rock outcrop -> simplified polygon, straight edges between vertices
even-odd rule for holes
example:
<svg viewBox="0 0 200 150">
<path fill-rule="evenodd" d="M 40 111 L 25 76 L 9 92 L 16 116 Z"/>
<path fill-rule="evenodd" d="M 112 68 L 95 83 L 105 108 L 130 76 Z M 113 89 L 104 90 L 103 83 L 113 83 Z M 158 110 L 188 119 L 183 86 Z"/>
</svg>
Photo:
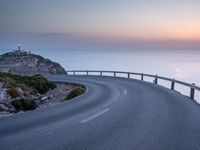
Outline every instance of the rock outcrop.
<svg viewBox="0 0 200 150">
<path fill-rule="evenodd" d="M 56 84 L 47 80 L 44 76 L 40 75 L 28 76 L 21 76 L 8 73 L 1 73 L 0 71 L 0 118 L 2 112 L 9 112 L 9 113 L 21 111 L 25 111 L 35 109 L 38 105 L 39 104 L 35 101 L 41 98 L 39 97 L 42 96 L 48 92 L 56 88 Z"/>
<path fill-rule="evenodd" d="M 7 72 L 22 75 L 30 75 L 41 74 L 45 75 L 52 74 L 66 74 L 66 72 L 64 68 L 59 64 L 43 57 L 39 55 L 33 54 L 29 52 L 20 50 L 16 50 L 16 51 L 6 53 L 2 55 L 0 55 L 0 72 Z"/>
</svg>

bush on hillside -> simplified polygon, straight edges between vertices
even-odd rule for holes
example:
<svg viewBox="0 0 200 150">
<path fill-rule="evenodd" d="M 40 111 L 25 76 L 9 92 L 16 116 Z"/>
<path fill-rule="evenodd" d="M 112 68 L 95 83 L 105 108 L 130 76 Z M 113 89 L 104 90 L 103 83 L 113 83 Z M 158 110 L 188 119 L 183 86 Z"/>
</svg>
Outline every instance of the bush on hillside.
<svg viewBox="0 0 200 150">
<path fill-rule="evenodd" d="M 21 99 L 22 104 L 23 108 L 24 111 L 33 110 L 37 108 L 38 106 L 34 100 L 30 99 Z"/>
<path fill-rule="evenodd" d="M 10 95 L 14 98 L 18 96 L 16 89 L 16 87 L 19 87 L 26 91 L 30 92 L 30 94 L 34 94 L 38 93 L 43 94 L 47 92 L 48 90 L 56 88 L 56 84 L 47 80 L 44 76 L 38 74 L 31 77 L 29 76 L 21 76 L 8 73 L 4 73 L 0 72 L 0 82 L 3 82 L 4 87 L 5 87 L 11 90 L 9 90 Z"/>
<path fill-rule="evenodd" d="M 11 101 L 11 103 L 15 108 L 17 112 L 20 111 L 27 111 L 36 109 L 38 106 L 35 101 L 34 101 L 31 99 L 21 99 L 19 100 L 15 100 Z"/>
<path fill-rule="evenodd" d="M 7 92 L 11 97 L 11 98 L 15 98 L 20 96 L 19 92 L 18 91 L 15 87 L 10 87 L 12 88 L 9 88 Z"/>
<path fill-rule="evenodd" d="M 65 99 L 65 100 L 69 100 L 73 98 L 83 94 L 85 91 L 85 87 L 79 86 L 81 87 L 77 87 L 73 89 L 72 89 Z"/>
<path fill-rule="evenodd" d="M 23 108 L 22 104 L 20 100 L 13 100 L 12 102 L 11 100 L 11 105 L 15 108 L 17 112 L 20 111 L 24 110 L 23 109 Z"/>
<path fill-rule="evenodd" d="M 32 77 L 30 81 L 29 79 L 29 84 L 35 88 L 40 94 L 42 94 L 46 93 L 49 89 L 53 89 L 57 87 L 56 86 L 54 83 L 48 81 L 44 76 L 40 75 L 36 75 Z"/>
</svg>

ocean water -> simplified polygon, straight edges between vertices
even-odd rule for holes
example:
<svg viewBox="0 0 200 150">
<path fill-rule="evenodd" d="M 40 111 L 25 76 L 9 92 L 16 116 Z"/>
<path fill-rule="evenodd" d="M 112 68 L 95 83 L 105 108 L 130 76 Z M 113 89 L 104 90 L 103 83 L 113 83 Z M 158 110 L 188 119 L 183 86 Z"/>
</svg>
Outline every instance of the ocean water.
<svg viewBox="0 0 200 150">
<path fill-rule="evenodd" d="M 66 70 L 111 70 L 126 71 L 144 73 L 163 76 L 166 77 L 173 78 L 190 83 L 194 83 L 200 86 L 200 51 L 196 50 L 161 50 L 112 50 L 106 49 L 108 50 L 32 50 L 33 53 L 36 53 L 60 63 Z M 184 94 L 189 96 L 190 89 L 186 87 L 179 85 L 175 85 L 175 88 Z M 170 83 L 165 81 L 159 80 L 159 84 L 164 85 L 162 86 L 170 87 Z M 200 92 L 196 91 L 196 98 L 200 103 Z M 144 79 L 152 83 L 153 79 L 151 78 L 146 78 Z M 135 78 L 139 78 L 138 76 L 132 76 Z M 8 50 L 2 51 L 1 49 L 1 53 L 2 53 Z"/>
</svg>

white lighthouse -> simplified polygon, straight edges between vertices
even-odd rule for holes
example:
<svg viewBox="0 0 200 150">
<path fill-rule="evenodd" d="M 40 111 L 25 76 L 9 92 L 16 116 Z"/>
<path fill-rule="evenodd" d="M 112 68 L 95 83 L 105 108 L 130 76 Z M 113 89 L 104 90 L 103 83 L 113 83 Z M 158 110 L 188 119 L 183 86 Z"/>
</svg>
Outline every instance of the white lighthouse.
<svg viewBox="0 0 200 150">
<path fill-rule="evenodd" d="M 20 44 L 18 44 L 18 50 L 20 53 L 22 45 Z"/>
<path fill-rule="evenodd" d="M 22 50 L 22 47 L 21 49 L 22 45 L 20 44 L 17 45 L 17 50 L 14 50 L 14 53 L 17 55 L 22 55 L 20 54 L 26 55 L 30 55 L 31 53 L 31 51 L 28 51 Z"/>
</svg>

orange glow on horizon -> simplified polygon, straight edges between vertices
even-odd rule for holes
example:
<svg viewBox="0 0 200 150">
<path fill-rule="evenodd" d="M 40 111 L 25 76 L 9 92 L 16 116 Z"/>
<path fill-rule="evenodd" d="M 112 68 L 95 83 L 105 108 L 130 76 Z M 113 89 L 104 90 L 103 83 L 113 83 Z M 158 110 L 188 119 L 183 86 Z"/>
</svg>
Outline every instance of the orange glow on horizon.
<svg viewBox="0 0 200 150">
<path fill-rule="evenodd" d="M 184 25 L 175 27 L 170 26 L 172 27 L 166 25 L 161 27 L 155 28 L 127 28 L 123 27 L 115 28 L 105 28 L 102 30 L 85 31 L 83 32 L 79 31 L 74 34 L 79 35 L 83 37 L 91 37 L 102 40 L 115 41 L 157 41 L 168 40 L 187 41 L 199 41 L 200 39 L 200 28 L 191 25 L 189 26 Z"/>
<path fill-rule="evenodd" d="M 111 37 L 130 40 L 132 39 L 145 40 L 181 40 L 192 41 L 199 40 L 200 38 L 200 28 L 193 26 L 178 26 L 180 27 L 169 28 L 171 27 L 166 27 L 155 29 L 146 29 L 134 30 L 124 29 L 116 31 L 117 32 L 110 33 Z M 108 35 L 109 37 L 109 34 Z"/>
</svg>

